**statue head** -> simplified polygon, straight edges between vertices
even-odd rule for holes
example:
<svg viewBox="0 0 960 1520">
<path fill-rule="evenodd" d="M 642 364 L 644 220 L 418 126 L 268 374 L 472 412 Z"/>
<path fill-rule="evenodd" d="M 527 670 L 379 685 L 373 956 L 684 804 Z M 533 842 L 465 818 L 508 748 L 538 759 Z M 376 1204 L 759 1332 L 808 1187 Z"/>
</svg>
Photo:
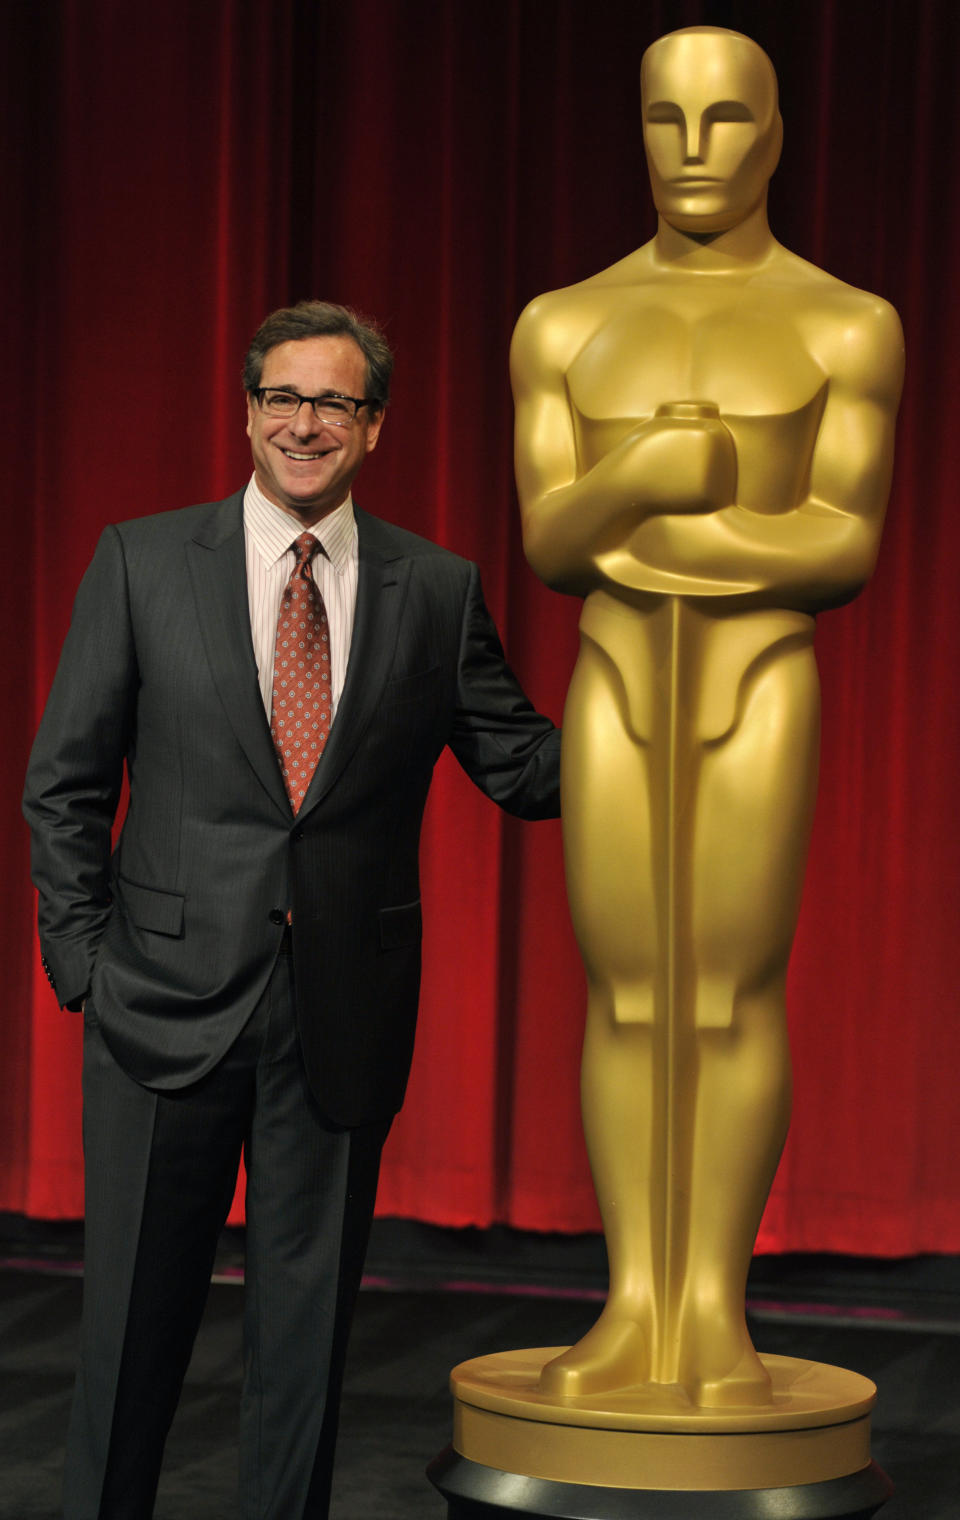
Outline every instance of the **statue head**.
<svg viewBox="0 0 960 1520">
<path fill-rule="evenodd" d="M 664 35 L 646 50 L 640 68 L 644 139 L 654 201 L 660 215 L 673 226 L 689 234 L 716 234 L 736 226 L 765 201 L 767 186 L 779 158 L 783 138 L 776 77 L 768 55 L 743 34 L 717 27 L 696 26 Z"/>
</svg>

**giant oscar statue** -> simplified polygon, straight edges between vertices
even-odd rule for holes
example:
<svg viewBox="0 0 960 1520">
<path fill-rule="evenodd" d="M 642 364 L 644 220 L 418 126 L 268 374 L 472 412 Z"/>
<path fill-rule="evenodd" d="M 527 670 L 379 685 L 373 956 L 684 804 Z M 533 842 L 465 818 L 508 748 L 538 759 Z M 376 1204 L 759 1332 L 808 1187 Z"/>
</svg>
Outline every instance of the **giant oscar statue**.
<svg viewBox="0 0 960 1520">
<path fill-rule="evenodd" d="M 629 1515 L 680 1514 L 656 1494 L 690 1489 L 686 1515 L 871 1515 L 889 1490 L 868 1456 L 872 1384 L 841 1370 L 756 1354 L 744 1323 L 744 1290 L 753 1243 L 788 1127 L 791 1081 L 783 994 L 816 792 L 819 704 L 813 642 L 815 613 L 854 597 L 873 569 L 888 491 L 902 367 L 901 325 L 889 305 L 826 274 L 777 244 L 767 224 L 767 186 L 782 147 L 776 78 L 767 55 L 745 36 L 700 26 L 660 38 L 644 55 L 641 76 L 644 140 L 659 224 L 654 240 L 591 279 L 536 299 L 522 314 L 513 340 L 517 475 L 527 559 L 549 586 L 584 598 L 580 648 L 563 719 L 563 816 L 568 895 L 589 986 L 582 1083 L 584 1125 L 610 1263 L 610 1295 L 598 1322 L 576 1346 L 481 1359 L 454 1372 L 461 1456 L 548 1480 L 637 1489 Z M 773 1488 L 809 1503 L 812 1483 L 819 1509 L 749 1509 Z M 632 1434 L 633 1457 L 615 1461 L 601 1437 Z M 556 1459 L 545 1455 L 552 1431 L 561 1431 Z"/>
</svg>

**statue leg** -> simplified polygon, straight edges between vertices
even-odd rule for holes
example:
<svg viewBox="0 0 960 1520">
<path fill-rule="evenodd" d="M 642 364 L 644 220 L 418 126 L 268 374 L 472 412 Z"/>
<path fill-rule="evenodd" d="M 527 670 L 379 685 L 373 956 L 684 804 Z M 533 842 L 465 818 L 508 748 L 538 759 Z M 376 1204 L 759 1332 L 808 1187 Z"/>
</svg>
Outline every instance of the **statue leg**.
<svg viewBox="0 0 960 1520">
<path fill-rule="evenodd" d="M 578 1344 L 547 1365 L 540 1380 L 543 1391 L 568 1398 L 649 1379 L 655 1332 L 658 1271 L 656 1245 L 657 1221 L 652 1176 L 656 1162 L 653 1079 L 655 1066 L 654 985 L 657 927 L 652 877 L 649 760 L 647 745 L 632 732 L 621 679 L 609 656 L 585 637 L 566 703 L 563 732 L 563 823 L 568 893 L 573 923 L 587 972 L 588 1004 L 582 1067 L 583 1122 L 610 1262 L 610 1295 L 599 1321 Z"/>
<path fill-rule="evenodd" d="M 691 1180 L 685 1275 L 680 1303 L 677 1376 L 696 1402 L 709 1407 L 768 1401 L 770 1382 L 751 1344 L 743 1315 L 746 1280 L 755 1237 L 788 1129 L 791 1081 L 784 994 L 787 966 L 797 918 L 815 796 L 819 726 L 818 681 L 812 648 L 805 647 L 767 654 L 743 679 L 738 723 L 730 735 L 703 748 L 697 777 L 691 872 L 691 976 L 695 1031 L 695 1078 L 690 1095 Z"/>
</svg>

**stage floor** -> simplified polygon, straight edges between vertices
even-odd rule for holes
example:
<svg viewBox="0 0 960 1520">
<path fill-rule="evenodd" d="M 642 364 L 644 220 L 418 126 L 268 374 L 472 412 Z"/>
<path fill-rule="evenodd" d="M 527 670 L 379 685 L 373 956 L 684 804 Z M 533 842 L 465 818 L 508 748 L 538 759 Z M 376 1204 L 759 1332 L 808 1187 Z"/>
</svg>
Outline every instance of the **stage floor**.
<svg viewBox="0 0 960 1520">
<path fill-rule="evenodd" d="M 450 1439 L 449 1369 L 466 1358 L 512 1347 L 566 1344 L 580 1337 L 595 1317 L 602 1292 L 602 1248 L 597 1241 L 558 1242 L 494 1233 L 436 1231 L 379 1221 L 350 1349 L 332 1520 L 443 1520 L 446 1507 L 422 1474 L 426 1464 Z M 749 1294 L 753 1340 L 765 1352 L 835 1363 L 871 1377 L 880 1390 L 873 1421 L 873 1455 L 894 1481 L 897 1493 L 881 1512 L 885 1520 L 955 1520 L 960 1510 L 960 1286 L 955 1258 L 930 1258 L 910 1263 L 854 1262 L 844 1258 L 765 1258 L 755 1263 Z M 79 1232 L 65 1225 L 52 1231 L 8 1223 L 0 1240 L 0 1520 L 56 1520 L 61 1460 L 80 1310 Z M 235 1429 L 239 1381 L 242 1238 L 228 1233 L 168 1449 L 155 1520 L 226 1520 L 234 1513 Z"/>
</svg>

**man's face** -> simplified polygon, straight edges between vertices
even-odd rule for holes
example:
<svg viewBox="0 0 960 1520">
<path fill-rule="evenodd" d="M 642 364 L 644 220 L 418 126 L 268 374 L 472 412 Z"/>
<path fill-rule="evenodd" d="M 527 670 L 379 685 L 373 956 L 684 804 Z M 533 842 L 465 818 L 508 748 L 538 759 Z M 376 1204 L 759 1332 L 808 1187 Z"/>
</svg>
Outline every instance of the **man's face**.
<svg viewBox="0 0 960 1520">
<path fill-rule="evenodd" d="M 258 485 L 268 499 L 308 526 L 343 503 L 366 455 L 376 446 L 383 420 L 383 411 L 372 414 L 368 406 L 359 410 L 355 421 L 347 428 L 319 421 L 310 405 L 304 405 L 290 418 L 276 418 L 265 415 L 256 401 L 248 396 L 248 431 Z M 293 391 L 308 397 L 333 394 L 362 398 L 365 394 L 366 362 L 358 345 L 347 336 L 321 336 L 281 343 L 268 351 L 263 364 L 259 385 Z"/>
<path fill-rule="evenodd" d="M 668 223 L 686 232 L 713 233 L 725 231 L 743 221 L 762 201 L 781 148 L 782 126 L 776 106 L 775 85 L 761 50 L 745 40 L 721 34 L 680 33 L 653 45 L 643 64 L 642 87 L 644 138 L 655 206 Z"/>
</svg>

